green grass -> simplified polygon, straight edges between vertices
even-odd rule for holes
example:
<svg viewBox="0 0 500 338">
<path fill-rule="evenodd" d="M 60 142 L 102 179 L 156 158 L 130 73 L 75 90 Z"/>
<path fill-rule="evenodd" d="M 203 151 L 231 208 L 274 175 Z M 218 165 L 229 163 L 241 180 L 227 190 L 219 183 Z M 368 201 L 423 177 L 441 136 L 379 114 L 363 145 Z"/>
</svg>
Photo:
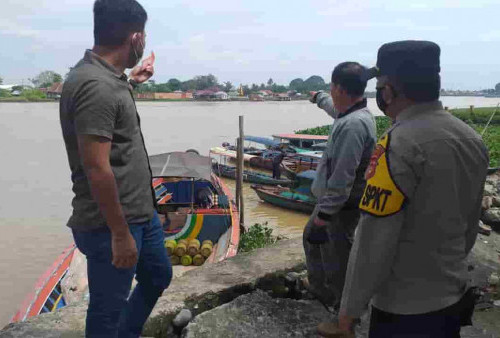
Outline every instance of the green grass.
<svg viewBox="0 0 500 338">
<path fill-rule="evenodd" d="M 492 119 L 491 124 L 500 125 L 500 107 L 497 111 L 496 107 L 485 107 L 481 108 L 475 108 L 471 111 L 469 108 L 465 109 L 453 109 L 449 111 L 455 116 L 469 124 L 486 124 L 490 118 L 492 114 L 496 111 L 496 113 Z"/>
<path fill-rule="evenodd" d="M 294 133 L 298 134 L 319 135 L 329 135 L 331 130 L 332 125 L 326 125 L 324 126 L 316 127 L 297 131 Z M 391 126 L 391 122 L 390 118 L 383 116 L 375 116 L 377 131 L 377 139 Z"/>
<path fill-rule="evenodd" d="M 500 166 L 500 125 L 494 125 L 490 124 L 483 136 L 483 140 L 487 147 L 489 151 L 490 161 L 490 167 L 496 167 Z M 470 126 L 474 128 L 479 134 L 484 130 L 485 124 L 470 124 Z"/>
<path fill-rule="evenodd" d="M 329 135 L 331 130 L 332 125 L 324 125 L 326 126 L 315 127 L 297 131 L 294 133 L 298 134 L 317 135 L 322 135 L 320 136 Z"/>
<path fill-rule="evenodd" d="M 491 168 L 500 166 L 500 108 L 492 120 L 488 128 L 483 136 L 483 139 L 489 151 Z M 469 109 L 457 109 L 451 111 L 454 115 L 465 122 L 473 128 L 480 134 L 484 129 L 487 122 L 496 108 L 475 108 L 472 114 Z M 391 125 L 391 121 L 388 117 L 382 116 L 376 116 L 377 138 L 379 138 Z M 323 126 L 302 130 L 295 133 L 299 134 L 324 135 L 328 135 L 332 126 Z"/>
<path fill-rule="evenodd" d="M 26 103 L 45 102 L 55 102 L 55 100 L 54 99 L 40 98 L 28 98 L 20 96 L 18 97 L 14 97 L 0 98 L 0 103 L 2 102 L 9 103 L 7 102 L 14 103 Z"/>
</svg>

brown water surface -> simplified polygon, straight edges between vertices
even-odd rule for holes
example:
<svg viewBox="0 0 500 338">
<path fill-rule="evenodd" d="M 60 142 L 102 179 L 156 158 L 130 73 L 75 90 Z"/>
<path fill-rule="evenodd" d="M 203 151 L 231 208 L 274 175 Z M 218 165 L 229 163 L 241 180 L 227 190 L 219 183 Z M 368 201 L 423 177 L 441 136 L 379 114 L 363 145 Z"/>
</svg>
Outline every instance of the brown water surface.
<svg viewBox="0 0 500 338">
<path fill-rule="evenodd" d="M 0 327 L 7 323 L 27 294 L 33 290 L 34 283 L 64 249 L 71 244 L 71 233 L 65 225 L 71 211 L 71 190 L 69 169 L 59 123 L 58 103 L 0 103 L 0 234 L 0 319 Z M 236 102 L 226 103 L 146 102 L 138 103 L 146 144 L 150 154 L 174 151 L 184 151 L 191 148 L 197 149 L 203 154 L 207 154 L 210 147 L 221 145 L 225 141 L 233 143 L 238 134 L 238 115 L 245 115 L 245 131 L 247 135 L 268 136 L 277 133 L 290 133 L 299 129 L 332 123 L 332 119 L 308 101 L 296 102 Z M 279 235 L 300 236 L 307 219 L 306 215 L 269 206 L 261 202 L 246 183 L 244 188 L 246 225 L 267 222 Z M 448 107 L 495 106 L 498 99 L 452 97 L 442 99 Z M 373 99 L 369 99 L 369 106 L 375 114 L 380 114 Z M 235 181 L 227 181 L 233 188 Z"/>
</svg>

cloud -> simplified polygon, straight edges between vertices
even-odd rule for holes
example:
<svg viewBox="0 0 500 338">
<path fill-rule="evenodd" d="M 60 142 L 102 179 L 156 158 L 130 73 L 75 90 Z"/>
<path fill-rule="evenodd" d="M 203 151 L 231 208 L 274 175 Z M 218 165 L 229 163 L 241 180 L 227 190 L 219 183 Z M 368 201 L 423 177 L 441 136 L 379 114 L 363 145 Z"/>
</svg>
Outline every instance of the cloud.
<svg viewBox="0 0 500 338">
<path fill-rule="evenodd" d="M 500 32 L 496 24 L 500 6 L 499 0 L 426 0 L 412 1 L 390 0 L 310 0 L 306 2 L 278 0 L 187 1 L 183 0 L 139 0 L 149 13 L 147 48 L 155 51 L 158 57 L 157 80 L 162 81 L 174 76 L 185 80 L 194 75 L 212 73 L 222 80 L 228 79 L 236 83 L 261 82 L 270 77 L 284 83 L 294 78 L 320 74 L 326 78 L 336 63 L 351 59 L 370 65 L 375 62 L 377 48 L 385 42 L 406 39 L 431 39 L 439 43 L 443 49 L 442 68 L 447 69 L 458 63 L 463 64 L 462 69 L 476 69 L 478 64 L 491 63 L 490 69 L 500 69 L 500 61 L 494 56 L 500 54 L 500 42 Z M 32 77 L 41 70 L 50 69 L 64 73 L 71 64 L 75 63 L 92 43 L 92 0 L 71 0 L 71 6 L 62 6 L 60 1 L 48 0 L 1 0 L 0 35 L 2 42 L 17 53 L 0 53 L 0 64 L 10 64 L 1 71 L 4 78 Z M 454 69 L 446 78 L 468 88 L 473 79 L 462 77 Z M 474 80 L 485 82 L 492 81 L 482 77 Z"/>
<path fill-rule="evenodd" d="M 40 35 L 40 31 L 32 28 L 28 26 L 25 26 L 13 21 L 6 18 L 3 18 L 0 22 L 0 35 L 6 35 L 13 36 L 21 38 L 38 38 Z"/>
<path fill-rule="evenodd" d="M 447 31 L 448 27 L 441 25 L 434 25 L 416 24 L 413 20 L 407 19 L 397 19 L 395 20 L 390 20 L 383 22 L 352 21 L 346 23 L 344 27 L 349 28 L 362 29 L 385 28 L 393 28 L 402 30 L 413 31 Z"/>
<path fill-rule="evenodd" d="M 500 30 L 492 30 L 490 31 L 480 35 L 480 40 L 484 42 L 489 42 L 500 41 Z"/>
</svg>

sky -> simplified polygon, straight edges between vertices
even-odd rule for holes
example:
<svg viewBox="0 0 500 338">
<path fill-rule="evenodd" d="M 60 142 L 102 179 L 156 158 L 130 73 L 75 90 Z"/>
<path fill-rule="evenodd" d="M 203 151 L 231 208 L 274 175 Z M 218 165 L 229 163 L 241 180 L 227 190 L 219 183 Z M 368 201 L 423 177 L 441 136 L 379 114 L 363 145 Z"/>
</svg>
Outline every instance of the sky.
<svg viewBox="0 0 500 338">
<path fill-rule="evenodd" d="M 387 42 L 410 39 L 435 41 L 441 48 L 442 87 L 454 90 L 493 88 L 500 80 L 500 27 L 498 23 L 500 0 L 387 0 L 383 1 L 365 0 L 224 0 L 139 0 L 148 13 L 146 54 L 153 49 L 157 57 L 154 81 L 165 82 L 172 78 L 187 80 L 197 75 L 213 74 L 221 81 L 230 81 L 236 85 L 243 83 L 265 83 L 270 77 L 278 84 L 286 84 L 298 77 L 305 79 L 312 75 L 321 75 L 327 83 L 335 65 L 344 61 L 357 61 L 368 66 L 375 65 L 378 47 Z M 82 57 L 85 49 L 93 47 L 93 33 L 92 0 L 1 0 L 0 25 L 0 75 L 6 84 L 25 83 L 43 70 L 53 70 L 63 75 Z"/>
</svg>

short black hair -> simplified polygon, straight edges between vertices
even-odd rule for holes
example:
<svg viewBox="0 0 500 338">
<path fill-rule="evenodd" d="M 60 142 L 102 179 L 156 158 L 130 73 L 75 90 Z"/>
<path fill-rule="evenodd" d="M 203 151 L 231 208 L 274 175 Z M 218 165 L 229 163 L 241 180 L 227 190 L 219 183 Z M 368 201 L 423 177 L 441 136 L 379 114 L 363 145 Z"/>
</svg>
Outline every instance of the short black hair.
<svg viewBox="0 0 500 338">
<path fill-rule="evenodd" d="M 407 99 L 420 103 L 434 101 L 439 99 L 441 86 L 441 80 L 440 75 L 438 73 L 430 75 L 405 77 L 389 77 L 389 81 L 395 85 L 397 91 L 402 93 Z"/>
<path fill-rule="evenodd" d="M 356 62 L 343 62 L 336 66 L 332 73 L 332 77 L 331 80 L 333 84 L 338 85 L 342 88 L 352 97 L 358 97 L 363 96 L 365 90 L 367 85 L 366 74 L 366 68 L 358 63 Z"/>
<path fill-rule="evenodd" d="M 118 46 L 123 44 L 131 33 L 144 31 L 145 26 L 147 19 L 147 14 L 143 7 L 135 0 L 96 0 L 94 4 L 94 35 L 95 45 L 108 46 Z"/>
</svg>

